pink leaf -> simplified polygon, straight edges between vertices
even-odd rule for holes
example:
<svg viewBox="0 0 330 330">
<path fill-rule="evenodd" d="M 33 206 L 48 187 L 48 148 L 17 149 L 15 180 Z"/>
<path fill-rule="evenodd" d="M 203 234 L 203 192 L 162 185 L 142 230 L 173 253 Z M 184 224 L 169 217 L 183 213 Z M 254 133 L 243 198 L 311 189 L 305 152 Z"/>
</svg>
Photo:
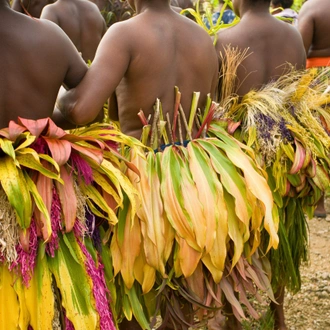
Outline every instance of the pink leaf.
<svg viewBox="0 0 330 330">
<path fill-rule="evenodd" d="M 65 166 L 60 166 L 60 173 L 61 177 L 65 184 L 62 184 L 57 181 L 55 183 L 59 197 L 61 203 L 63 216 L 65 225 L 65 231 L 70 232 L 74 225 L 76 219 L 77 211 L 77 200 L 74 188 L 72 175 L 69 174 Z"/>
<path fill-rule="evenodd" d="M 235 122 L 230 119 L 228 121 L 228 125 L 227 130 L 229 134 L 234 134 L 235 130 L 241 125 L 241 121 L 237 122 Z"/>
<path fill-rule="evenodd" d="M 58 164 L 60 166 L 66 163 L 68 160 L 70 156 L 71 152 L 71 144 L 69 141 L 56 139 L 45 137 L 43 137 L 45 141 L 46 141 L 51 153 L 52 157 Z"/>
<path fill-rule="evenodd" d="M 9 129 L 8 128 L 4 128 L 0 130 L 0 136 L 4 137 L 8 139 L 10 139 Z"/>
<path fill-rule="evenodd" d="M 15 141 L 19 135 L 23 133 L 27 129 L 23 126 L 19 125 L 15 122 L 10 120 L 8 129 L 9 131 L 9 138 L 11 141 Z"/>
<path fill-rule="evenodd" d="M 63 137 L 67 134 L 63 129 L 55 125 L 55 124 L 49 117 L 48 129 L 46 135 L 51 138 L 55 138 L 59 139 Z"/>
<path fill-rule="evenodd" d="M 24 118 L 18 117 L 18 123 L 20 123 L 27 128 L 27 130 L 31 132 L 31 134 L 37 137 L 43 132 L 47 125 L 49 121 L 49 118 L 45 118 L 37 120 L 26 119 Z"/>
</svg>

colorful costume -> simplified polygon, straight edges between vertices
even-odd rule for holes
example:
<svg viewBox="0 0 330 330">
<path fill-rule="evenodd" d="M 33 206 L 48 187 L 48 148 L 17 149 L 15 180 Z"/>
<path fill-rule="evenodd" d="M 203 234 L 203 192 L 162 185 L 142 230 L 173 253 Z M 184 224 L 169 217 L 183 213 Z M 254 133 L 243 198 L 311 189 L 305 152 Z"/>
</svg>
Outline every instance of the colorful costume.
<svg viewBox="0 0 330 330">
<path fill-rule="evenodd" d="M 193 310 L 200 306 L 210 310 L 221 306 L 221 294 L 225 295 L 234 307 L 234 313 L 239 318 L 246 317 L 240 303 L 247 306 L 251 314 L 257 315 L 247 298 L 247 293 L 256 294 L 256 288 L 269 291 L 269 280 L 265 273 L 266 261 L 257 255 L 263 226 L 270 237 L 268 249 L 278 245 L 276 217 L 273 217 L 273 200 L 262 171 L 256 164 L 252 154 L 246 155 L 239 144 L 221 126 L 209 125 L 214 111 L 213 106 L 201 121 L 200 136 L 207 128 L 217 137 L 192 139 L 186 146 L 170 145 L 162 152 L 154 152 L 134 139 L 124 135 L 110 125 L 98 124 L 68 133 L 55 126 L 49 118 L 36 121 L 19 118 L 18 123 L 10 122 L 9 127 L 1 130 L 0 195 L 1 210 L 0 233 L 1 254 L 0 319 L 2 329 L 43 329 L 114 329 L 123 316 L 129 319 L 134 315 L 144 329 L 151 329 L 150 316 L 156 317 L 161 309 L 164 322 L 180 323 L 182 316 L 180 305 L 183 299 Z M 123 152 L 126 148 L 131 162 L 126 161 L 117 151 L 119 144 Z M 205 317 L 205 310 L 196 312 L 202 323 Z"/>
<path fill-rule="evenodd" d="M 0 208 L 1 212 L 0 225 L 0 329 L 102 329 L 107 330 L 116 329 L 116 317 L 113 313 L 115 300 L 113 293 L 111 260 L 107 246 L 102 244 L 102 240 L 106 239 L 106 232 L 99 226 L 101 222 L 106 222 L 109 229 L 118 222 L 114 209 L 122 206 L 123 192 L 130 198 L 131 204 L 135 205 L 136 194 L 126 178 L 119 169 L 123 165 L 121 155 L 116 151 L 118 143 L 125 143 L 125 137 L 113 127 L 101 124 L 78 130 L 70 135 L 57 127 L 49 118 L 36 121 L 19 118 L 18 123 L 10 122 L 8 128 L 0 130 L 1 159 L 0 164 Z"/>
<path fill-rule="evenodd" d="M 141 197 L 141 205 L 133 219 L 129 207 L 120 211 L 111 244 L 115 278 L 119 296 L 129 303 L 130 308 L 122 305 L 116 312 L 129 318 L 131 311 L 144 329 L 149 329 L 149 319 L 161 312 L 165 325 L 172 322 L 177 325 L 184 320 L 183 312 L 180 307 L 182 303 L 197 315 L 201 324 L 207 322 L 207 313 L 222 307 L 224 296 L 229 301 L 238 319 L 244 319 L 247 312 L 254 317 L 259 317 L 248 299 L 249 294 L 257 295 L 257 288 L 267 292 L 273 300 L 269 279 L 265 274 L 267 267 L 267 259 L 259 257 L 260 233 L 267 230 L 269 241 L 268 250 L 278 245 L 277 229 L 278 219 L 271 192 L 264 177 L 265 173 L 258 167 L 251 149 L 242 145 L 225 131 L 220 121 L 212 121 L 216 106 L 210 100 L 203 115 L 199 115 L 200 128 L 193 138 L 188 132 L 188 141 L 184 142 L 179 127 L 185 123 L 186 129 L 190 133 L 195 122 L 196 106 L 198 97 L 195 93 L 189 121 L 185 119 L 178 103 L 169 130 L 165 131 L 160 102 L 156 103 L 153 124 L 148 124 L 141 114 L 144 123 L 143 140 L 152 146 L 127 151 L 127 159 L 139 169 L 139 175 L 128 170 L 127 175 Z M 132 291 L 139 296 L 146 314 L 142 315 L 140 306 L 133 305 Z M 248 311 L 244 312 L 241 304 L 248 306 Z M 160 141 L 165 141 L 165 149 Z M 192 325 L 196 320 L 191 320 Z"/>
<path fill-rule="evenodd" d="M 279 209 L 280 220 L 279 231 L 280 244 L 278 250 L 271 250 L 268 256 L 271 262 L 272 270 L 272 282 L 274 291 L 279 286 L 284 286 L 294 293 L 300 289 L 301 282 L 299 270 L 302 261 L 306 261 L 308 256 L 308 234 L 305 214 L 312 218 L 316 203 L 329 184 L 329 154 L 330 140 L 327 129 L 329 122 L 328 108 L 329 95 L 323 93 L 328 83 L 316 69 L 305 72 L 292 72 L 275 82 L 269 84 L 257 91 L 252 90 L 240 100 L 234 93 L 228 93 L 220 103 L 223 109 L 219 117 L 228 119 L 230 125 L 238 126 L 234 133 L 235 137 L 254 149 L 260 164 L 265 169 L 268 175 L 268 182 L 273 192 L 274 199 Z M 233 73 L 228 69 L 228 79 L 232 79 Z M 235 56 L 230 53 L 226 56 Z"/>
<path fill-rule="evenodd" d="M 312 214 L 315 201 L 329 184 L 329 159 L 330 139 L 324 127 L 329 127 L 330 119 L 326 107 L 330 96 L 319 92 L 324 86 L 316 72 L 312 70 L 308 73 L 289 75 L 257 92 L 252 91 L 239 101 L 237 97 L 226 96 L 220 107 L 209 100 L 202 114 L 197 108 L 198 92 L 194 96 L 190 119 L 186 120 L 181 110 L 179 92 L 170 129 L 166 131 L 160 102 L 156 102 L 154 120 L 151 125 L 140 115 L 144 123 L 142 143 L 121 133 L 112 126 L 104 124 L 94 125 L 68 133 L 56 127 L 50 119 L 31 121 L 20 118 L 18 123 L 11 122 L 8 128 L 1 130 L 0 194 L 1 212 L 0 229 L 1 299 L 0 320 L 4 328 L 41 329 L 114 329 L 124 316 L 129 320 L 134 315 L 143 329 L 150 329 L 160 312 L 165 323 L 187 322 L 181 309 L 182 301 L 202 325 L 223 303 L 223 297 L 231 304 L 235 316 L 241 320 L 248 313 L 255 318 L 259 317 L 248 298 L 250 294 L 258 298 L 258 289 L 264 290 L 271 299 L 269 262 L 264 256 L 267 251 L 272 263 L 272 280 L 274 285 L 284 269 L 287 274 L 286 283 L 294 292 L 300 288 L 299 265 L 305 259 L 307 234 L 304 213 Z M 188 135 L 185 144 L 181 128 L 184 124 Z M 197 120 L 197 133 L 190 133 Z"/>
</svg>

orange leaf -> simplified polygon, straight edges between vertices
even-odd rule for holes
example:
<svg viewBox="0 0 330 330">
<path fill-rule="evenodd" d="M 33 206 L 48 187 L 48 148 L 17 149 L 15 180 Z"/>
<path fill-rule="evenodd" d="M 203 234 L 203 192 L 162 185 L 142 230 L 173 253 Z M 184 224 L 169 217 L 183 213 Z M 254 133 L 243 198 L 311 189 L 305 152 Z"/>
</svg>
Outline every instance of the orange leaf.
<svg viewBox="0 0 330 330">
<path fill-rule="evenodd" d="M 30 232 L 30 228 L 28 228 L 25 230 L 20 229 L 19 236 L 19 240 L 22 247 L 25 252 L 29 252 L 29 246 Z"/>
<path fill-rule="evenodd" d="M 77 211 L 77 200 L 76 195 L 74 190 L 73 179 L 72 175 L 69 174 L 65 166 L 60 166 L 60 174 L 64 184 L 57 181 L 55 183 L 61 204 L 62 208 L 63 217 L 65 225 L 65 230 L 67 233 L 71 231 L 74 225 L 76 219 Z"/>
<path fill-rule="evenodd" d="M 9 124 L 9 128 L 8 126 L 9 131 L 9 135 L 8 137 L 11 141 L 15 141 L 19 135 L 23 133 L 27 129 L 23 126 L 19 125 L 15 122 L 14 121 L 10 121 Z"/>
<path fill-rule="evenodd" d="M 72 149 L 74 149 L 79 152 L 83 155 L 86 156 L 91 159 L 99 165 L 102 163 L 103 159 L 103 154 L 101 150 L 97 149 L 89 148 L 80 146 L 76 144 L 71 144 Z M 84 157 L 85 159 L 87 158 L 85 157 Z"/>
<path fill-rule="evenodd" d="M 10 136 L 8 128 L 4 128 L 0 130 L 0 136 L 4 137 L 8 139 L 10 139 Z"/>
<path fill-rule="evenodd" d="M 51 138 L 55 138 L 59 139 L 63 137 L 68 134 L 63 130 L 63 129 L 55 125 L 55 124 L 49 117 L 48 120 L 48 127 L 46 135 Z"/>
<path fill-rule="evenodd" d="M 71 154 L 71 143 L 65 140 L 53 139 L 54 138 L 43 137 L 47 144 L 50 150 L 52 157 L 57 163 L 60 166 L 66 163 L 68 160 Z"/>
<path fill-rule="evenodd" d="M 101 148 L 99 149 L 103 149 L 105 148 L 105 144 L 104 142 L 99 140 L 94 137 L 86 136 L 81 136 L 70 134 L 66 134 L 64 139 L 72 143 L 80 142 L 84 141 L 84 142 L 88 141 L 96 144 Z"/>
</svg>

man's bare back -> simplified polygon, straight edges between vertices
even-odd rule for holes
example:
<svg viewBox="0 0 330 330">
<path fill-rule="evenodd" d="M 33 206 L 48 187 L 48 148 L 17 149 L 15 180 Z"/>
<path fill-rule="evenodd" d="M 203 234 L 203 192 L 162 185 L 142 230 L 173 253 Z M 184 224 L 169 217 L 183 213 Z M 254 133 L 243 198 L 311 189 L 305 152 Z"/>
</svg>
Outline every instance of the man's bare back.
<svg viewBox="0 0 330 330">
<path fill-rule="evenodd" d="M 244 60 L 238 71 L 238 94 L 243 95 L 253 88 L 259 88 L 271 80 L 275 80 L 284 73 L 289 67 L 286 63 L 301 69 L 305 67 L 305 57 L 302 39 L 297 29 L 290 25 L 280 21 L 272 16 L 269 12 L 269 2 L 258 1 L 259 7 L 253 7 L 253 10 L 245 11 L 236 7 L 236 14 L 240 15 L 241 21 L 235 26 L 219 32 L 216 45 L 217 52 L 223 51 L 223 47 L 230 44 L 233 47 L 237 47 L 242 50 L 249 48 L 248 52 L 249 56 Z"/>
<path fill-rule="evenodd" d="M 301 34 L 304 42 L 305 48 L 308 58 L 321 57 L 330 57 L 330 39 L 329 35 L 330 27 L 330 0 L 310 0 L 304 3 L 299 13 L 298 27 Z"/>
<path fill-rule="evenodd" d="M 83 57 L 86 62 L 94 59 L 95 53 L 98 45 L 102 37 L 106 31 L 106 24 L 97 6 L 89 1 L 85 0 L 59 0 L 53 4 L 46 6 L 43 10 L 41 16 L 42 19 L 47 19 L 52 21 L 61 27 L 63 31 L 67 34 Z"/>
<path fill-rule="evenodd" d="M 17 120 L 17 116 L 35 119 L 48 117 L 52 115 L 58 91 L 63 82 L 70 88 L 75 87 L 83 77 L 88 68 L 68 38 L 61 29 L 51 22 L 36 20 L 16 12 L 9 7 L 6 0 L 0 0 L 0 76 L 0 128 L 7 127 L 10 120 Z"/>
<path fill-rule="evenodd" d="M 13 0 L 12 4 L 12 8 L 16 11 L 23 13 L 27 13 L 33 17 L 39 18 L 42 10 L 46 5 L 50 4 L 55 2 L 57 0 Z"/>
<path fill-rule="evenodd" d="M 69 92 L 60 102 L 60 106 L 64 113 L 74 122 L 80 124 L 85 124 L 94 119 L 102 105 L 111 94 L 116 91 L 118 110 L 110 112 L 110 117 L 115 120 L 119 119 L 122 131 L 130 136 L 140 137 L 142 125 L 137 115 L 141 108 L 147 116 L 153 112 L 153 106 L 158 97 L 161 101 L 164 113 L 172 115 L 174 107 L 174 87 L 178 86 L 182 94 L 181 104 L 188 115 L 190 109 L 192 92 L 201 92 L 200 105 L 204 103 L 208 92 L 213 96 L 218 78 L 218 68 L 217 57 L 211 39 L 204 30 L 195 23 L 172 10 L 168 2 L 164 0 L 157 0 L 153 2 L 136 0 L 134 4 L 138 10 L 136 16 L 126 21 L 117 23 L 111 26 L 101 42 L 93 63 L 81 84 L 75 89 Z"/>
</svg>

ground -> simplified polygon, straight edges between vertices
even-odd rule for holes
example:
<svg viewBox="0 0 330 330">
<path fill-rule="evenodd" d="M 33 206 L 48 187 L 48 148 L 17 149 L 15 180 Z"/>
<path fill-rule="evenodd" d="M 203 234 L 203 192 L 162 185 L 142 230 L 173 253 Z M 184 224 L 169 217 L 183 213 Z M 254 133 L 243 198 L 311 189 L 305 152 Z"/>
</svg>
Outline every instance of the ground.
<svg viewBox="0 0 330 330">
<path fill-rule="evenodd" d="M 330 330 L 330 198 L 328 197 L 325 204 L 328 215 L 326 219 L 314 218 L 308 221 L 309 227 L 309 237 L 310 249 L 309 262 L 301 267 L 302 283 L 301 291 L 293 296 L 289 293 L 286 294 L 285 303 L 285 314 L 288 330 Z M 272 321 L 266 319 L 259 322 L 249 322 L 244 325 L 244 330 L 272 330 Z M 265 306 L 261 307 L 261 311 L 265 311 Z"/>
<path fill-rule="evenodd" d="M 330 329 L 330 201 L 328 198 L 326 202 L 326 207 L 328 214 L 326 219 L 315 218 L 309 221 L 310 235 L 310 259 L 309 264 L 305 266 L 301 269 L 302 279 L 302 287 L 300 292 L 293 296 L 288 294 L 286 298 L 285 305 L 287 324 L 290 330 L 325 330 Z"/>
</svg>

